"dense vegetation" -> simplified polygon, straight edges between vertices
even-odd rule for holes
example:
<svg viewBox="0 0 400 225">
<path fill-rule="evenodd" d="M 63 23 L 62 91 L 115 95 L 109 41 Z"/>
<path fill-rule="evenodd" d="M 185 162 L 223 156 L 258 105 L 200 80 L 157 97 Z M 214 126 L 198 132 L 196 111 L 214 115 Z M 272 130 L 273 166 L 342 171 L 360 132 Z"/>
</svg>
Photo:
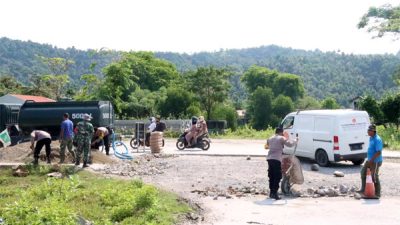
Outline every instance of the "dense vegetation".
<svg viewBox="0 0 400 225">
<path fill-rule="evenodd" d="M 274 46 L 237 50 L 227 50 L 211 53 L 198 53 L 193 55 L 170 53 L 94 51 L 82 51 L 72 48 L 64 50 L 47 45 L 41 45 L 30 42 L 15 41 L 2 37 L 0 45 L 3 51 L 0 55 L 0 94 L 15 93 L 41 95 L 56 99 L 67 97 L 79 100 L 107 100 L 111 101 L 119 118 L 142 118 L 160 114 L 164 117 L 173 118 L 187 118 L 193 115 L 205 115 L 207 119 L 225 119 L 232 130 L 236 130 L 237 122 L 236 109 L 247 109 L 246 119 L 252 127 L 258 130 L 276 126 L 285 114 L 297 109 L 337 108 L 350 106 L 350 100 L 357 96 L 374 96 L 375 105 L 380 109 L 371 113 L 369 109 L 374 102 L 361 102 L 361 107 L 369 111 L 377 123 L 389 123 L 397 125 L 398 110 L 389 111 L 398 101 L 395 95 L 398 69 L 400 64 L 400 58 L 393 55 L 348 55 L 336 52 L 304 51 Z"/>
<path fill-rule="evenodd" d="M 29 167 L 30 173 L 29 177 L 13 177 L 10 170 L 4 169 L 0 170 L 0 209 L 1 218 L 5 224 L 23 225 L 28 224 L 83 224 L 82 219 L 90 221 L 94 224 L 176 224 L 178 216 L 190 211 L 189 207 L 181 202 L 172 194 L 160 191 L 154 187 L 136 180 L 126 181 L 102 178 L 88 172 L 80 172 L 61 179 L 55 178 L 47 178 L 47 174 L 50 170 L 50 166 L 42 166 L 38 167 Z M 64 172 L 70 173 L 73 169 L 64 168 Z"/>
<path fill-rule="evenodd" d="M 281 72 L 299 75 L 303 81 L 305 90 L 308 95 L 321 100 L 328 96 L 333 96 L 342 106 L 348 106 L 350 99 L 365 93 L 380 97 L 383 90 L 393 89 L 395 85 L 392 78 L 393 73 L 400 63 L 400 56 L 390 55 L 356 55 L 337 52 L 329 52 L 325 53 L 318 50 L 312 51 L 297 50 L 275 46 L 265 46 L 257 48 L 224 50 L 216 52 L 204 52 L 191 55 L 174 53 L 155 53 L 156 57 L 167 60 L 176 66 L 177 70 L 181 73 L 212 65 L 218 68 L 228 67 L 232 72 L 230 79 L 232 85 L 231 98 L 236 102 L 241 102 L 246 98 L 246 93 L 240 79 L 244 72 L 253 65 L 256 65 Z M 70 76 L 72 84 L 82 84 L 80 77 L 84 74 L 95 74 L 102 78 L 102 69 L 106 66 L 120 58 L 120 52 L 93 50 L 84 51 L 73 48 L 61 49 L 48 45 L 12 40 L 5 38 L 0 38 L 0 75 L 11 75 L 26 84 L 30 83 L 32 77 L 36 75 L 50 74 L 51 72 L 47 65 L 40 60 L 41 56 L 51 58 L 58 57 L 74 61 L 65 72 Z"/>
</svg>

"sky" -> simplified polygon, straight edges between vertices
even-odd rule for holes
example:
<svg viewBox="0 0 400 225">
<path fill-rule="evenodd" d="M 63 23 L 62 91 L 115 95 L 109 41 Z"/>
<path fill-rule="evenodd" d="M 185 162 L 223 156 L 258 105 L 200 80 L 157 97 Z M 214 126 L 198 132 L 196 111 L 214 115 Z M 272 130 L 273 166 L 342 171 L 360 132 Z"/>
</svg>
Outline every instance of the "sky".
<svg viewBox="0 0 400 225">
<path fill-rule="evenodd" d="M 49 44 L 59 48 L 73 47 L 84 50 L 91 49 L 107 49 L 129 51 L 151 51 L 193 53 L 204 51 L 210 52 L 228 49 L 238 49 L 274 45 L 296 49 L 330 51 L 339 51 L 350 54 L 372 54 L 397 53 L 400 49 L 400 40 L 395 41 L 390 37 L 372 39 L 372 34 L 357 28 L 357 23 L 370 6 L 381 6 L 385 4 L 399 5 L 399 1 L 389 0 L 227 0 L 0 0 L 0 36 L 18 40 Z"/>
</svg>

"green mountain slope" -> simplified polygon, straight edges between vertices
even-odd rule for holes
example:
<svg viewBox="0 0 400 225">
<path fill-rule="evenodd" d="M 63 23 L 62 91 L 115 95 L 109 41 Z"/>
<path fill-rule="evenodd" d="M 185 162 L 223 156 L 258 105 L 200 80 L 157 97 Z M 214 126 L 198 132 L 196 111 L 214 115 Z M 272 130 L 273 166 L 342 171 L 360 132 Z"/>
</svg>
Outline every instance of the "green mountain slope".
<svg viewBox="0 0 400 225">
<path fill-rule="evenodd" d="M 338 52 L 329 52 L 325 53 L 317 50 L 313 51 L 298 50 L 271 45 L 257 48 L 224 50 L 216 52 L 203 52 L 190 55 L 167 52 L 156 52 L 156 56 L 170 61 L 176 65 L 180 72 L 191 70 L 197 67 L 212 65 L 231 68 L 236 75 L 231 78 L 232 87 L 232 97 L 239 100 L 244 98 L 245 92 L 240 82 L 240 77 L 247 68 L 254 64 L 283 72 L 300 75 L 303 79 L 307 94 L 320 99 L 330 96 L 334 96 L 341 105 L 348 105 L 348 101 L 353 97 L 367 93 L 379 97 L 385 92 L 396 87 L 391 77 L 396 67 L 400 65 L 400 56 L 388 54 L 382 55 L 361 55 L 345 54 Z M 91 73 L 89 69 L 92 63 L 96 63 L 94 74 L 102 76 L 101 69 L 114 60 L 118 59 L 120 52 L 110 51 L 106 52 L 90 50 L 85 51 L 72 48 L 62 49 L 49 45 L 13 40 L 6 38 L 0 38 L 0 75 L 10 75 L 27 84 L 31 76 L 50 73 L 47 67 L 39 60 L 38 56 L 51 57 L 60 57 L 72 60 L 75 62 L 67 72 L 75 83 L 79 83 L 79 79 L 82 74 Z"/>
</svg>

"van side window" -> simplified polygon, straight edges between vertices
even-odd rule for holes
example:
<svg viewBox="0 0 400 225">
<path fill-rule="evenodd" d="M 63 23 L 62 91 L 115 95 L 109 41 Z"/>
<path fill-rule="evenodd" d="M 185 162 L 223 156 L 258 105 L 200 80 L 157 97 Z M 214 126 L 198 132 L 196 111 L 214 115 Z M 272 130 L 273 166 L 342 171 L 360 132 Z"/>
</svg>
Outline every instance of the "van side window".
<svg viewBox="0 0 400 225">
<path fill-rule="evenodd" d="M 287 117 L 282 123 L 281 126 L 282 124 L 283 129 L 292 129 L 293 127 L 294 122 L 294 118 L 292 115 L 291 117 Z"/>
</svg>

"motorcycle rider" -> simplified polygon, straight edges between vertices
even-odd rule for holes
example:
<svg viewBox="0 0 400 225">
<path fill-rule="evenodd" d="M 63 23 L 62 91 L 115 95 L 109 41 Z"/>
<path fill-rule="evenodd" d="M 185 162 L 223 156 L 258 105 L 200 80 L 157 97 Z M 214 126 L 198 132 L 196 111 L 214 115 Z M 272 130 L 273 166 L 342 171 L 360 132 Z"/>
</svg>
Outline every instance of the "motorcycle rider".
<svg viewBox="0 0 400 225">
<path fill-rule="evenodd" d="M 208 130 L 206 121 L 205 121 L 203 116 L 200 116 L 198 121 L 196 125 L 197 129 L 197 133 L 195 137 L 195 142 L 197 142 L 197 139 L 203 135 L 209 132 L 208 131 Z"/>
<path fill-rule="evenodd" d="M 150 125 L 148 127 L 148 132 L 146 134 L 146 139 L 145 141 L 147 146 L 149 146 L 149 142 L 151 133 L 152 132 L 155 130 L 157 124 L 156 123 L 156 118 L 154 117 L 152 117 L 148 120 L 150 120 Z"/>
<path fill-rule="evenodd" d="M 190 147 L 192 144 L 192 139 L 197 136 L 197 126 L 196 126 L 198 119 L 197 117 L 193 116 L 192 119 L 192 124 L 190 128 L 186 130 L 187 134 L 185 136 L 186 142 L 188 143 L 188 147 Z"/>
</svg>

